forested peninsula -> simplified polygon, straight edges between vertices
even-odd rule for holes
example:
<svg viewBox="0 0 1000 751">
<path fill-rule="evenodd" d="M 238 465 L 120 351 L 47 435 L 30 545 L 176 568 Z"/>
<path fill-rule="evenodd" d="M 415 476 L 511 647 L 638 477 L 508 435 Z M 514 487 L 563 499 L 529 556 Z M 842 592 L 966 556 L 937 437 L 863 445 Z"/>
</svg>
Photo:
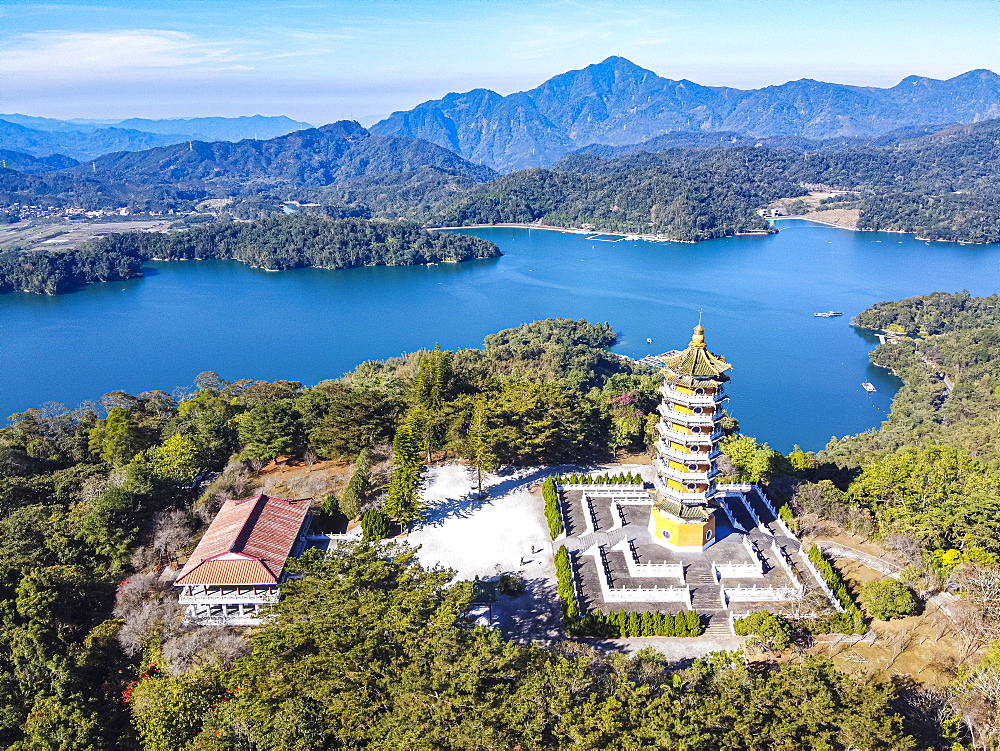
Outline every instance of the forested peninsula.
<svg viewBox="0 0 1000 751">
<path fill-rule="evenodd" d="M 501 253 L 495 244 L 478 238 L 428 231 L 411 222 L 356 219 L 330 219 L 316 216 L 280 215 L 249 222 L 216 223 L 179 232 L 161 233 L 132 232 L 111 235 L 82 248 L 63 251 L 10 251 L 0 255 L 0 292 L 20 291 L 51 294 L 65 293 L 89 283 L 142 277 L 142 262 L 151 260 L 223 259 L 240 261 L 252 266 L 275 271 L 306 267 L 333 269 L 380 265 L 409 265 L 500 257 Z"/>
</svg>

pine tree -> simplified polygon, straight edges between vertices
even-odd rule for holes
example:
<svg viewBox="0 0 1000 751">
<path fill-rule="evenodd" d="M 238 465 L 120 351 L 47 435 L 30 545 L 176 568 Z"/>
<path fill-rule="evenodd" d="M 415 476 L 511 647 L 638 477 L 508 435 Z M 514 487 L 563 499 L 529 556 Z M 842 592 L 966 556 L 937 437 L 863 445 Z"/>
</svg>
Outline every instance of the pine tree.
<svg viewBox="0 0 1000 751">
<path fill-rule="evenodd" d="M 350 519 L 356 518 L 360 512 L 361 507 L 371 491 L 371 474 L 372 458 L 370 449 L 366 447 L 360 452 L 356 461 L 354 471 L 343 493 L 340 504 L 341 512 Z"/>
<path fill-rule="evenodd" d="M 475 402 L 467 438 L 473 463 L 477 471 L 478 496 L 483 496 L 482 483 L 483 472 L 494 472 L 498 466 L 498 462 L 493 443 L 488 427 L 488 409 L 485 399 L 480 397 Z"/>
<path fill-rule="evenodd" d="M 425 507 L 420 497 L 420 488 L 422 468 L 420 445 L 415 430 L 414 421 L 411 416 L 398 428 L 393 444 L 392 474 L 384 507 L 385 512 L 405 526 L 416 520 L 420 519 Z"/>
<path fill-rule="evenodd" d="M 364 541 L 380 540 L 386 538 L 389 533 L 389 519 L 383 512 L 378 509 L 369 509 L 362 517 L 361 524 Z"/>
</svg>

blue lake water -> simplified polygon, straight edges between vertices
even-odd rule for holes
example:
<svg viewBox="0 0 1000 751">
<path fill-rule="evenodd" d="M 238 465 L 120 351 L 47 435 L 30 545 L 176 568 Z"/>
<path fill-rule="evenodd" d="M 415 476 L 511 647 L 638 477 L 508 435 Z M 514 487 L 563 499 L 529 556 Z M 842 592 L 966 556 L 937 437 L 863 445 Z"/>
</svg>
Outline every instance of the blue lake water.
<svg viewBox="0 0 1000 751">
<path fill-rule="evenodd" d="M 0 414 L 6 415 L 51 400 L 73 405 L 115 389 L 136 392 L 187 385 L 199 371 L 214 370 L 225 378 L 290 379 L 310 384 L 345 373 L 363 360 L 384 358 L 438 343 L 444 348 L 479 347 L 485 334 L 533 320 L 558 316 L 610 322 L 621 337 L 616 351 L 635 357 L 685 346 L 702 310 L 709 348 L 733 362 L 730 410 L 745 430 L 785 452 L 795 444 L 818 450 L 834 435 L 841 436 L 877 427 L 886 414 L 899 381 L 867 361 L 876 339 L 849 326 L 850 317 L 877 301 L 965 288 L 978 295 L 1000 289 L 1000 247 L 918 242 L 910 235 L 852 232 L 799 221 L 783 221 L 779 235 L 730 238 L 696 244 L 592 241 L 575 234 L 508 228 L 467 230 L 500 245 L 504 258 L 428 267 L 364 268 L 339 271 L 307 269 L 271 274 L 233 261 L 152 263 L 145 279 L 93 285 L 72 294 L 54 297 L 17 293 L 0 295 Z M 814 318 L 814 311 L 843 310 L 843 318 Z M 879 392 L 870 395 L 861 388 L 861 381 L 874 382 Z"/>
</svg>

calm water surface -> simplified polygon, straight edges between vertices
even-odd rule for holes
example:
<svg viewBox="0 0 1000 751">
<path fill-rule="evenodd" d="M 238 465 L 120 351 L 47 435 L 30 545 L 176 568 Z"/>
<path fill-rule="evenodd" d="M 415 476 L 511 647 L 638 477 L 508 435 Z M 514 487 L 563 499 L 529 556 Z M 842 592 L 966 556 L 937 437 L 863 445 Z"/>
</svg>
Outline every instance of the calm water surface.
<svg viewBox="0 0 1000 751">
<path fill-rule="evenodd" d="M 747 432 L 786 452 L 795 444 L 818 450 L 831 438 L 874 428 L 883 420 L 899 381 L 867 361 L 875 337 L 851 328 L 847 319 L 875 302 L 937 291 L 996 292 L 1000 286 L 1000 247 L 918 242 L 908 235 L 851 232 L 798 221 L 784 221 L 777 236 L 732 238 L 696 244 L 592 241 L 576 234 L 502 228 L 468 231 L 500 245 L 504 258 L 428 267 L 367 268 L 338 271 L 308 269 L 270 274 L 233 261 L 153 263 L 146 279 L 93 285 L 74 294 L 52 297 L 19 293 L 0 295 L 0 415 L 55 400 L 71 406 L 118 388 L 132 393 L 189 384 L 198 371 L 215 370 L 225 378 L 292 379 L 310 384 L 345 373 L 362 360 L 385 358 L 439 342 L 444 348 L 480 347 L 484 335 L 525 322 L 555 316 L 610 322 L 622 338 L 615 350 L 634 357 L 685 346 L 702 309 L 709 347 L 733 362 L 730 410 Z M 831 309 L 845 312 L 844 318 L 820 319 L 811 314 Z M 859 384 L 872 381 L 879 391 L 869 396 Z"/>
</svg>

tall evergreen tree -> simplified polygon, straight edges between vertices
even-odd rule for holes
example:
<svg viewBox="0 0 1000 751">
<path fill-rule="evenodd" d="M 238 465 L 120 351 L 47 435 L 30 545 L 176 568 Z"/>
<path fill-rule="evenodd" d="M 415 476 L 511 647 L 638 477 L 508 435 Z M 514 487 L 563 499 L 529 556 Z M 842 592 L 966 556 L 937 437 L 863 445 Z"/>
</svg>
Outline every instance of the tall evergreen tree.
<svg viewBox="0 0 1000 751">
<path fill-rule="evenodd" d="M 366 447 L 361 450 L 356 461 L 354 471 L 342 495 L 340 503 L 340 510 L 350 519 L 356 518 L 360 512 L 361 507 L 367 498 L 372 489 L 371 473 L 372 459 L 371 450 Z"/>
<path fill-rule="evenodd" d="M 482 481 L 483 473 L 495 471 L 498 466 L 498 461 L 490 435 L 488 427 L 488 408 L 485 398 L 479 397 L 475 403 L 468 433 L 468 441 L 472 461 L 477 471 L 478 496 L 483 496 Z"/>
<path fill-rule="evenodd" d="M 416 429 L 415 421 L 411 415 L 398 429 L 393 444 L 392 474 L 384 507 L 385 513 L 401 522 L 404 526 L 420 518 L 425 507 L 420 497 L 420 485 L 423 466 L 421 460 L 421 448 Z"/>
</svg>

